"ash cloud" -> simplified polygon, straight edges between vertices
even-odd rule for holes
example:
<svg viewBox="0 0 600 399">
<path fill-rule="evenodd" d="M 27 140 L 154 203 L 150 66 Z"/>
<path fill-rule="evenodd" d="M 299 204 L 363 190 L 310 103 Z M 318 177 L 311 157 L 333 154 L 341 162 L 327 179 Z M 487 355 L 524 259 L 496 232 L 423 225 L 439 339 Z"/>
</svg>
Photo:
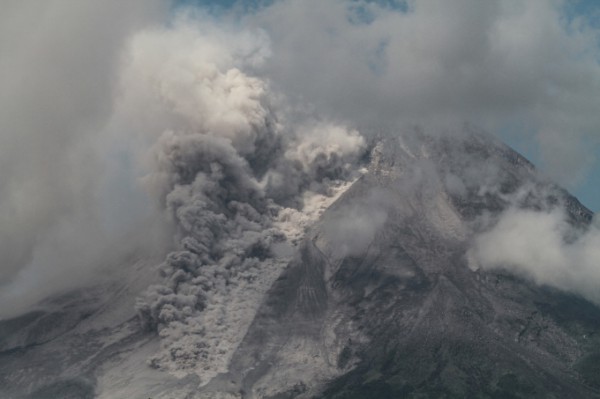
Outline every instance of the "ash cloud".
<svg viewBox="0 0 600 399">
<path fill-rule="evenodd" d="M 183 15 L 172 28 L 144 32 L 132 39 L 130 50 L 133 55 L 125 69 L 123 81 L 123 107 L 154 110 L 145 123 L 147 136 L 157 138 L 145 159 L 149 173 L 142 180 L 176 228 L 176 248 L 159 268 L 165 283 L 150 287 L 138 302 L 137 308 L 144 327 L 160 333 L 162 350 L 150 360 L 151 366 L 174 372 L 197 372 L 205 377 L 217 373 L 239 340 L 260 299 L 251 297 L 267 289 L 288 259 L 278 256 L 288 237 L 275 223 L 291 208 L 302 209 L 306 193 L 327 194 L 330 183 L 344 181 L 353 175 L 366 148 L 365 140 L 357 131 L 337 123 L 313 117 L 299 121 L 287 116 L 284 97 L 271 89 L 267 81 L 242 71 L 241 67 L 256 67 L 266 61 L 255 54 L 270 54 L 262 32 L 237 32 L 243 37 L 254 38 L 241 46 L 235 41 L 221 43 L 222 38 L 230 33 L 216 26 L 208 18 L 202 26 L 191 22 L 188 15 Z M 246 306 L 243 318 L 234 322 L 223 315 L 234 314 Z M 160 123 L 153 124 L 154 115 L 160 115 Z M 214 48 L 214 59 L 205 57 Z M 208 364 L 204 371 L 197 369 L 203 363 Z M 242 299 L 248 300 L 246 304 L 235 303 Z"/>
<path fill-rule="evenodd" d="M 2 17 L 2 71 L 0 78 L 3 83 L 0 152 L 4 172 L 0 184 L 1 252 L 4 257 L 0 277 L 4 318 L 23 311 L 46 296 L 98 280 L 98 269 L 119 261 L 125 254 L 170 246 L 165 237 L 173 224 L 189 231 L 207 208 L 218 217 L 232 218 L 244 231 L 236 240 L 260 241 L 265 212 L 270 212 L 272 201 L 301 206 L 306 190 L 327 192 L 326 181 L 348 177 L 365 145 L 355 130 L 314 115 L 308 121 L 287 121 L 283 95 L 270 90 L 268 80 L 243 72 L 259 68 L 270 55 L 270 38 L 261 29 L 239 29 L 228 23 L 220 24 L 200 11 L 182 12 L 169 16 L 166 2 L 134 2 L 124 7 L 110 1 L 101 5 L 77 4 L 57 0 L 38 5 L 26 2 L 8 4 Z M 219 234 L 208 221 L 194 228 L 218 237 L 201 244 L 184 241 L 190 247 L 215 243 L 236 228 L 225 225 Z M 313 146 L 318 139 L 329 142 L 321 152 Z M 38 20 L 35 28 L 28 29 L 27 21 Z M 319 167 L 306 164 L 318 160 Z"/>
</svg>

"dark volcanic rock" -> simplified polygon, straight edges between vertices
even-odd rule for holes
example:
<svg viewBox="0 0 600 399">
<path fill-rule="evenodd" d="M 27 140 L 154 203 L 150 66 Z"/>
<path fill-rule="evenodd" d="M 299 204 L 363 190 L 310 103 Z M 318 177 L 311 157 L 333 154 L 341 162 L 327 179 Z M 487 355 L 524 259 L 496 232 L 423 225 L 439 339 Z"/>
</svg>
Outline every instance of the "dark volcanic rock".
<svg viewBox="0 0 600 399">
<path fill-rule="evenodd" d="M 230 381 L 242 397 L 401 398 L 599 398 L 600 308 L 580 298 L 503 273 L 486 271 L 473 266 L 467 253 L 472 236 L 487 226 L 480 221 L 483 214 L 491 221 L 510 206 L 540 210 L 563 206 L 574 228 L 586 230 L 593 214 L 562 189 L 538 177 L 531 164 L 510 148 L 474 132 L 461 139 L 415 137 L 413 142 L 390 140 L 375 147 L 369 172 L 356 182 L 325 214 L 308 235 L 295 260 L 274 285 L 232 362 L 230 374 L 214 381 Z M 214 382 L 207 391 L 223 389 L 222 383 Z"/>
<path fill-rule="evenodd" d="M 512 207 L 545 211 L 562 208 L 576 235 L 589 229 L 593 214 L 564 190 L 541 177 L 527 160 L 506 146 L 482 134 L 466 132 L 462 137 L 429 137 L 417 132 L 382 141 L 373 148 L 369 169 L 310 228 L 292 260 L 266 294 L 242 342 L 225 342 L 224 359 L 233 352 L 228 371 L 208 381 L 193 373 L 175 376 L 149 367 L 146 360 L 160 348 L 159 338 L 141 328 L 132 306 L 137 294 L 154 282 L 144 261 L 134 268 L 121 268 L 122 282 L 93 291 L 83 290 L 47 302 L 36 311 L 8 320 L 0 320 L 0 397 L 12 399 L 57 398 L 268 398 L 273 399 L 320 398 L 600 398 L 600 308 L 578 296 L 536 284 L 508 273 L 481 268 L 470 252 L 474 236 L 493 227 L 504 211 Z"/>
</svg>

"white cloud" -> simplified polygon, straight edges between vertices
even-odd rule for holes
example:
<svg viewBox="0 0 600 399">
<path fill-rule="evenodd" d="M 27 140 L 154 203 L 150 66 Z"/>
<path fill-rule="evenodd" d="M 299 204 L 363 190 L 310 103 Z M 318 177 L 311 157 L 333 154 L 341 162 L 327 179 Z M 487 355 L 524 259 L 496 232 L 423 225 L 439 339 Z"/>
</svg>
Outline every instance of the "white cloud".
<svg viewBox="0 0 600 399">
<path fill-rule="evenodd" d="M 247 18 L 246 22 L 264 28 L 272 39 L 272 55 L 263 73 L 290 95 L 310 101 L 320 110 L 344 120 L 395 131 L 398 124 L 442 124 L 469 121 L 498 132 L 509 126 L 522 126 L 519 133 L 537 138 L 546 171 L 564 184 L 573 184 L 575 176 L 581 176 L 593 160 L 593 151 L 581 158 L 581 139 L 588 137 L 587 146 L 600 141 L 600 99 L 599 30 L 587 25 L 582 18 L 570 20 L 565 17 L 566 2 L 539 0 L 512 0 L 497 2 L 466 0 L 457 1 L 429 0 L 410 1 L 408 11 L 381 6 L 374 2 L 291 0 L 278 2 Z"/>
<path fill-rule="evenodd" d="M 3 293 L 10 290 L 2 285 L 13 279 L 17 280 L 10 291 L 22 295 L 17 302 L 24 303 L 59 287 L 65 288 L 75 277 L 78 265 L 87 263 L 88 254 L 108 244 L 113 229 L 121 230 L 119 208 L 111 209 L 103 203 L 103 198 L 119 196 L 119 188 L 112 185 L 113 178 L 108 175 L 107 160 L 112 156 L 102 134 L 113 107 L 113 90 L 124 42 L 130 33 L 157 21 L 162 14 L 164 6 L 157 1 L 129 1 L 78 2 L 53 0 L 41 2 L 12 0 L 3 3 L 0 18 L 0 162 L 0 250 L 2 257 L 0 284 Z M 39 269 L 50 279 L 40 279 L 38 286 L 18 289 L 24 277 Z M 3 297 L 2 305 L 13 309 L 16 299 Z M 80 244 L 82 255 L 72 247 Z M 65 273 L 73 278 L 61 278 Z M 108 231 L 101 227 L 112 226 Z"/>
<path fill-rule="evenodd" d="M 485 269 L 504 269 L 534 280 L 537 284 L 546 285 L 577 293 L 600 305 L 600 293 L 598 289 L 600 285 L 600 230 L 597 225 L 593 225 L 584 233 L 576 233 L 566 220 L 564 213 L 559 210 L 546 212 L 512 209 L 505 213 L 491 230 L 476 237 L 472 252 L 481 267 Z M 576 239 L 571 238 L 577 235 Z"/>
</svg>

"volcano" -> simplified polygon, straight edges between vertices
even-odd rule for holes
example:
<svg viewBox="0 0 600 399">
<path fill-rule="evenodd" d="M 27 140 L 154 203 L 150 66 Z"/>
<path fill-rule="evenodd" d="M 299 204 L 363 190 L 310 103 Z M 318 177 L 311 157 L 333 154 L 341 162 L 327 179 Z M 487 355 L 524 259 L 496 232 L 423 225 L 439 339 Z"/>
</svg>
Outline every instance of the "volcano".
<svg viewBox="0 0 600 399">
<path fill-rule="evenodd" d="M 194 333 L 184 329 L 174 340 L 193 343 L 170 350 L 171 360 L 192 366 L 176 369 L 148 360 L 159 348 L 163 334 L 159 323 L 142 323 L 134 308 L 135 299 L 147 286 L 161 280 L 153 265 L 158 261 L 140 255 L 118 265 L 119 280 L 48 299 L 36 310 L 0 323 L 0 395 L 6 398 L 296 398 L 600 398 L 600 307 L 580 296 L 536 281 L 507 267 L 488 267 L 473 248 L 478 236 L 493 228 L 508 210 L 517 209 L 543 213 L 561 209 L 573 235 L 564 238 L 567 242 L 591 229 L 593 214 L 566 191 L 540 175 L 529 161 L 507 146 L 482 133 L 468 129 L 459 135 L 429 135 L 416 131 L 375 141 L 359 178 L 344 186 L 301 235 L 251 254 L 256 258 L 272 260 L 264 290 L 246 294 L 247 285 L 232 291 L 231 303 L 253 298 L 241 317 L 208 341 L 187 341 L 192 334 L 207 336 L 207 331 Z M 223 367 L 213 367 L 208 346 L 215 344 Z"/>
</svg>

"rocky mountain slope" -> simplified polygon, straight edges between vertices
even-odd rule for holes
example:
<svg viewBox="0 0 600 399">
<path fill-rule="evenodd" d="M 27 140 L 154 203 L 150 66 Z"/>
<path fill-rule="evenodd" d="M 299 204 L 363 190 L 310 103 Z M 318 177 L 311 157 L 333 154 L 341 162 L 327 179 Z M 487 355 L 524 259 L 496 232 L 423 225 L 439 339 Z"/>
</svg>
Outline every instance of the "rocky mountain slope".
<svg viewBox="0 0 600 399">
<path fill-rule="evenodd" d="M 321 397 L 326 398 L 461 397 L 598 397 L 598 329 L 600 325 L 600 309 L 580 298 L 498 271 L 484 271 L 470 259 L 469 246 L 473 236 L 486 227 L 480 222 L 483 213 L 491 220 L 510 206 L 530 208 L 566 207 L 572 225 L 585 230 L 593 215 L 561 189 L 539 179 L 531 165 L 513 150 L 476 133 L 456 142 L 445 139 L 386 141 L 375 147 L 369 172 L 356 182 L 322 217 L 307 236 L 295 258 L 270 291 L 257 317 L 232 361 L 230 372 L 212 383 L 213 390 L 240 393 L 242 397 L 266 398 Z M 463 180 L 460 190 L 448 176 Z M 483 184 L 492 184 L 495 190 L 482 191 Z M 526 186 L 527 194 L 512 198 Z"/>
<path fill-rule="evenodd" d="M 249 284 L 257 304 L 244 308 L 246 324 L 238 324 L 237 336 L 222 352 L 225 366 L 203 374 L 213 366 L 193 357 L 193 367 L 184 372 L 150 367 L 147 361 L 159 350 L 160 338 L 141 324 L 132 303 L 149 284 L 160 280 L 152 260 L 131 261 L 118 283 L 95 287 L 48 301 L 41 309 L 0 323 L 0 396 L 8 398 L 314 398 L 534 398 L 600 398 L 600 308 L 582 297 L 534 282 L 499 268 L 487 268 L 472 250 L 477 235 L 491 229 L 508 209 L 528 209 L 541 212 L 562 208 L 574 235 L 586 232 L 594 215 L 565 191 L 539 176 L 531 164 L 512 149 L 480 133 L 468 132 L 458 136 L 427 136 L 417 131 L 382 140 L 372 149 L 368 167 L 319 217 L 284 255 L 272 255 L 280 263 L 290 257 L 288 265 L 268 270 L 279 275 L 263 292 Z M 173 358 L 180 362 L 186 353 L 173 353 Z M 197 353 L 214 353 L 202 346 Z"/>
</svg>

